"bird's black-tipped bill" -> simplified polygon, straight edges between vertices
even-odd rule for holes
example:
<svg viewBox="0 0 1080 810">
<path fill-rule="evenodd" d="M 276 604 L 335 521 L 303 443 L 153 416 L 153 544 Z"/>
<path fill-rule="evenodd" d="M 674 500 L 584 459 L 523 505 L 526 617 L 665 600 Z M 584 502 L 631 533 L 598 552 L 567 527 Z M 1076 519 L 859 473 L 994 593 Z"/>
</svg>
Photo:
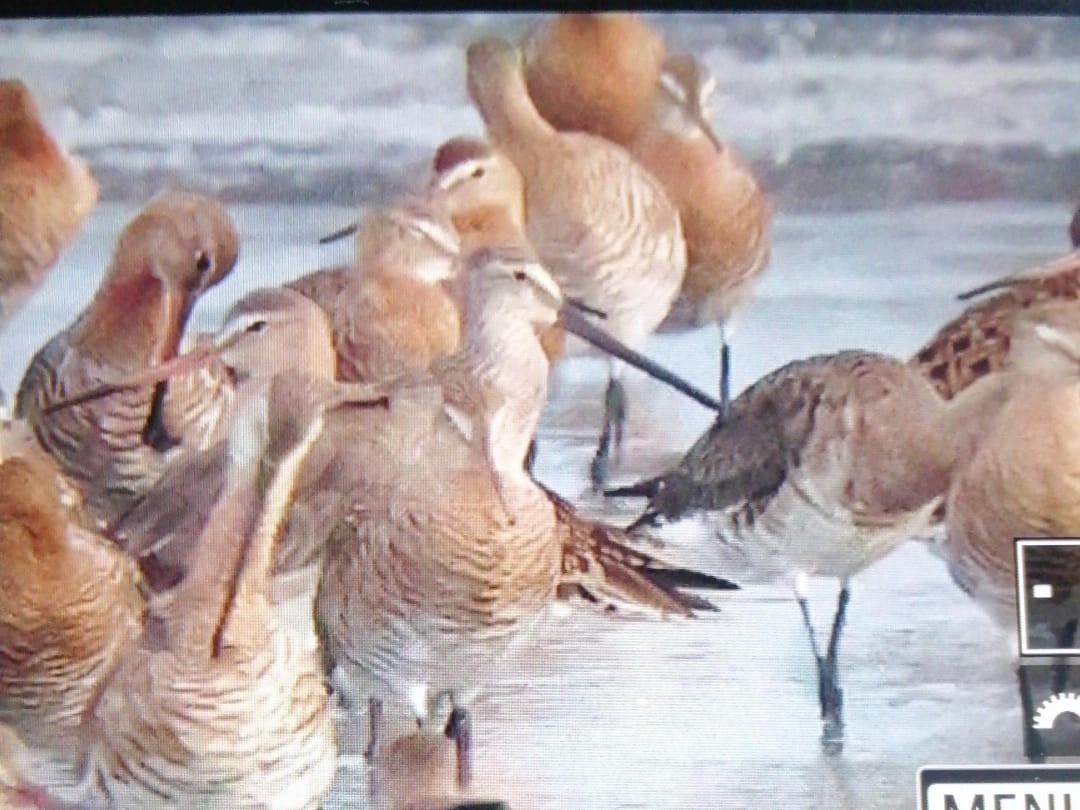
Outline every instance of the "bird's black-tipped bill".
<svg viewBox="0 0 1080 810">
<path fill-rule="evenodd" d="M 122 392 L 155 385 L 177 375 L 186 373 L 204 366 L 219 355 L 218 349 L 212 345 L 202 344 L 188 352 L 170 360 L 120 381 L 91 388 L 77 395 L 59 400 L 48 405 L 43 411 L 46 415 L 62 410 Z"/>
<path fill-rule="evenodd" d="M 1010 277 L 993 281 L 961 293 L 956 296 L 958 301 L 965 301 L 982 296 L 987 293 L 1002 289 L 1006 289 L 1019 283 L 1020 279 Z"/>
<path fill-rule="evenodd" d="M 590 306 L 579 299 L 566 297 L 564 299 L 566 305 L 572 307 L 582 313 L 602 319 L 607 319 L 607 313 L 596 308 Z"/>
<path fill-rule="evenodd" d="M 598 349 L 631 365 L 707 407 L 718 412 L 722 410 L 721 403 L 661 365 L 628 347 L 588 320 L 583 313 L 572 306 L 564 306 L 560 311 L 559 321 L 567 331 L 583 339 Z"/>
<path fill-rule="evenodd" d="M 355 222 L 321 238 L 317 241 L 321 245 L 328 244 L 339 241 L 356 233 L 360 224 Z"/>
</svg>

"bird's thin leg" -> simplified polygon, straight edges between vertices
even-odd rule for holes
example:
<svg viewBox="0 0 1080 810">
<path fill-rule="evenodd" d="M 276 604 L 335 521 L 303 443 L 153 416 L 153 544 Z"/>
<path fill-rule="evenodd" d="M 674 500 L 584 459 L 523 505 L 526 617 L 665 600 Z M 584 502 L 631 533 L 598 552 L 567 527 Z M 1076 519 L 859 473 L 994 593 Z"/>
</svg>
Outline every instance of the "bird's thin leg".
<svg viewBox="0 0 1080 810">
<path fill-rule="evenodd" d="M 622 382 L 618 379 L 610 381 L 606 399 L 606 407 L 610 408 L 613 434 L 613 443 L 616 459 L 620 459 L 626 416 L 626 395 L 625 388 Z"/>
<path fill-rule="evenodd" d="M 1024 749 L 1025 755 L 1029 762 L 1037 763 L 1044 762 L 1046 758 L 1046 752 L 1038 732 L 1033 726 L 1034 706 L 1029 679 L 1028 668 L 1018 663 L 1017 671 L 1020 695 L 1022 707 L 1022 717 L 1024 729 Z"/>
<path fill-rule="evenodd" d="M 800 573 L 796 578 L 795 592 L 809 636 L 811 648 L 817 665 L 819 694 L 823 729 L 822 741 L 831 752 L 839 752 L 842 742 L 842 691 L 839 685 L 837 658 L 839 641 L 846 615 L 846 609 L 850 596 L 847 584 L 843 583 L 838 600 L 838 604 L 826 653 L 822 655 L 810 614 L 806 594 L 806 576 Z"/>
<path fill-rule="evenodd" d="M 533 471 L 538 451 L 537 438 L 534 436 L 529 444 L 525 458 L 524 465 L 525 471 L 531 475 Z"/>
<path fill-rule="evenodd" d="M 1069 667 L 1065 659 L 1060 658 L 1055 661 L 1053 668 L 1053 689 L 1054 693 L 1064 692 L 1068 684 L 1069 678 Z M 1065 623 L 1058 635 L 1057 644 L 1059 648 L 1072 648 L 1075 643 L 1078 622 L 1076 618 L 1072 618 Z"/>
<path fill-rule="evenodd" d="M 720 373 L 719 388 L 721 407 L 720 417 L 726 418 L 728 414 L 730 405 L 730 380 L 731 360 L 727 328 L 724 324 L 720 324 Z"/>
<path fill-rule="evenodd" d="M 823 739 L 827 742 L 835 742 L 842 738 L 843 732 L 842 707 L 843 703 L 843 694 L 839 681 L 838 654 L 839 640 L 845 623 L 847 606 L 850 600 L 849 588 L 845 582 L 840 591 L 836 612 L 825 659 L 820 669 L 821 675 L 820 697 L 824 724 Z"/>
<path fill-rule="evenodd" d="M 609 366 L 609 379 L 604 400 L 604 421 L 596 452 L 591 467 L 591 480 L 595 491 L 602 490 L 607 480 L 609 463 L 613 445 L 617 457 L 620 452 L 627 409 L 625 388 L 620 378 L 623 366 L 620 361 L 612 360 Z"/>
<path fill-rule="evenodd" d="M 448 718 L 444 732 L 447 737 L 454 741 L 455 745 L 458 787 L 462 790 L 467 790 L 470 784 L 472 775 L 471 758 L 472 741 L 471 724 L 471 719 L 466 709 L 455 705 Z"/>
<path fill-rule="evenodd" d="M 369 734 L 367 746 L 364 751 L 365 760 L 370 763 L 376 755 L 380 740 L 380 732 L 382 724 L 383 712 L 383 706 L 382 702 L 379 698 L 371 697 L 368 703 Z"/>
<path fill-rule="evenodd" d="M 605 412 L 604 424 L 598 442 L 597 449 L 590 466 L 590 476 L 594 491 L 601 491 L 607 479 L 608 464 L 610 452 L 611 436 L 611 425 Z"/>
</svg>

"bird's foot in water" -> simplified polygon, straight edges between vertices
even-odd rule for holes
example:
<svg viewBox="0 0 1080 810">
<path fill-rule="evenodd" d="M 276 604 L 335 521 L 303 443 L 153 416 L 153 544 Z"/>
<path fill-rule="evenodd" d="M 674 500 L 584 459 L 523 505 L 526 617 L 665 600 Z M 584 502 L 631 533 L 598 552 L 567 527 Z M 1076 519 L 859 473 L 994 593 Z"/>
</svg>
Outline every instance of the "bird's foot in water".
<svg viewBox="0 0 1080 810">
<path fill-rule="evenodd" d="M 471 720 L 466 710 L 456 706 L 451 712 L 445 727 L 445 736 L 455 742 L 457 769 L 457 781 L 459 789 L 466 790 L 470 787 L 472 777 L 471 756 L 472 743 Z"/>
</svg>

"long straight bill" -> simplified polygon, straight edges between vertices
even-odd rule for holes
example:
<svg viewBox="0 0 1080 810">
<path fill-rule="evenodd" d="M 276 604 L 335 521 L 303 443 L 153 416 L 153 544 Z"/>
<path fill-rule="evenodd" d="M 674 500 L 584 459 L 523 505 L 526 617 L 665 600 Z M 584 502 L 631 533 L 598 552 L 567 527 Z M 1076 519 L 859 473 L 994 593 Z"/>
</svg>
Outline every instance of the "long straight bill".
<svg viewBox="0 0 1080 810">
<path fill-rule="evenodd" d="M 972 299 L 993 291 L 1005 289 L 1029 281 L 1052 278 L 1070 273 L 1080 272 L 1080 250 L 1075 250 L 1065 255 L 1051 261 L 987 283 L 957 295 L 957 300 L 964 301 Z"/>
<path fill-rule="evenodd" d="M 626 346 L 590 321 L 570 302 L 560 310 L 560 322 L 566 330 L 576 335 L 602 351 L 626 362 L 687 396 L 708 408 L 720 412 L 722 408 L 720 402 L 702 391 L 664 367 Z"/>
<path fill-rule="evenodd" d="M 359 227 L 359 223 L 353 223 L 321 238 L 317 241 L 321 245 L 329 244 L 340 240 L 356 233 Z"/>
<path fill-rule="evenodd" d="M 123 392 L 154 385 L 178 374 L 182 374 L 205 365 L 218 355 L 218 348 L 212 345 L 198 345 L 191 351 L 118 382 L 106 384 L 89 389 L 79 394 L 53 402 L 43 410 L 44 415 Z"/>
</svg>

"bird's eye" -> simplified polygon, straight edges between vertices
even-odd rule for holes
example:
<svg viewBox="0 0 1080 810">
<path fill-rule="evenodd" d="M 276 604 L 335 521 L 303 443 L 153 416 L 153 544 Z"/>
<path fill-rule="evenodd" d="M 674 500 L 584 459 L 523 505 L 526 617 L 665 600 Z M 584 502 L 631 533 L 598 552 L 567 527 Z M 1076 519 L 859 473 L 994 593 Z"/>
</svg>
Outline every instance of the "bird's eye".
<svg viewBox="0 0 1080 810">
<path fill-rule="evenodd" d="M 525 281 L 527 277 L 526 273 L 522 270 L 518 270 L 514 272 L 514 276 L 515 280 L 520 281 Z"/>
<path fill-rule="evenodd" d="M 264 320 L 259 320 L 254 322 L 247 327 L 245 331 L 251 333 L 256 333 L 260 332 L 267 326 L 267 322 Z"/>
<path fill-rule="evenodd" d="M 196 254 L 196 268 L 199 273 L 206 273 L 211 267 L 212 262 L 209 255 L 204 251 L 198 251 Z"/>
<path fill-rule="evenodd" d="M 470 176 L 475 179 L 478 179 L 484 176 L 486 170 L 482 167 L 476 167 L 472 172 Z"/>
</svg>

